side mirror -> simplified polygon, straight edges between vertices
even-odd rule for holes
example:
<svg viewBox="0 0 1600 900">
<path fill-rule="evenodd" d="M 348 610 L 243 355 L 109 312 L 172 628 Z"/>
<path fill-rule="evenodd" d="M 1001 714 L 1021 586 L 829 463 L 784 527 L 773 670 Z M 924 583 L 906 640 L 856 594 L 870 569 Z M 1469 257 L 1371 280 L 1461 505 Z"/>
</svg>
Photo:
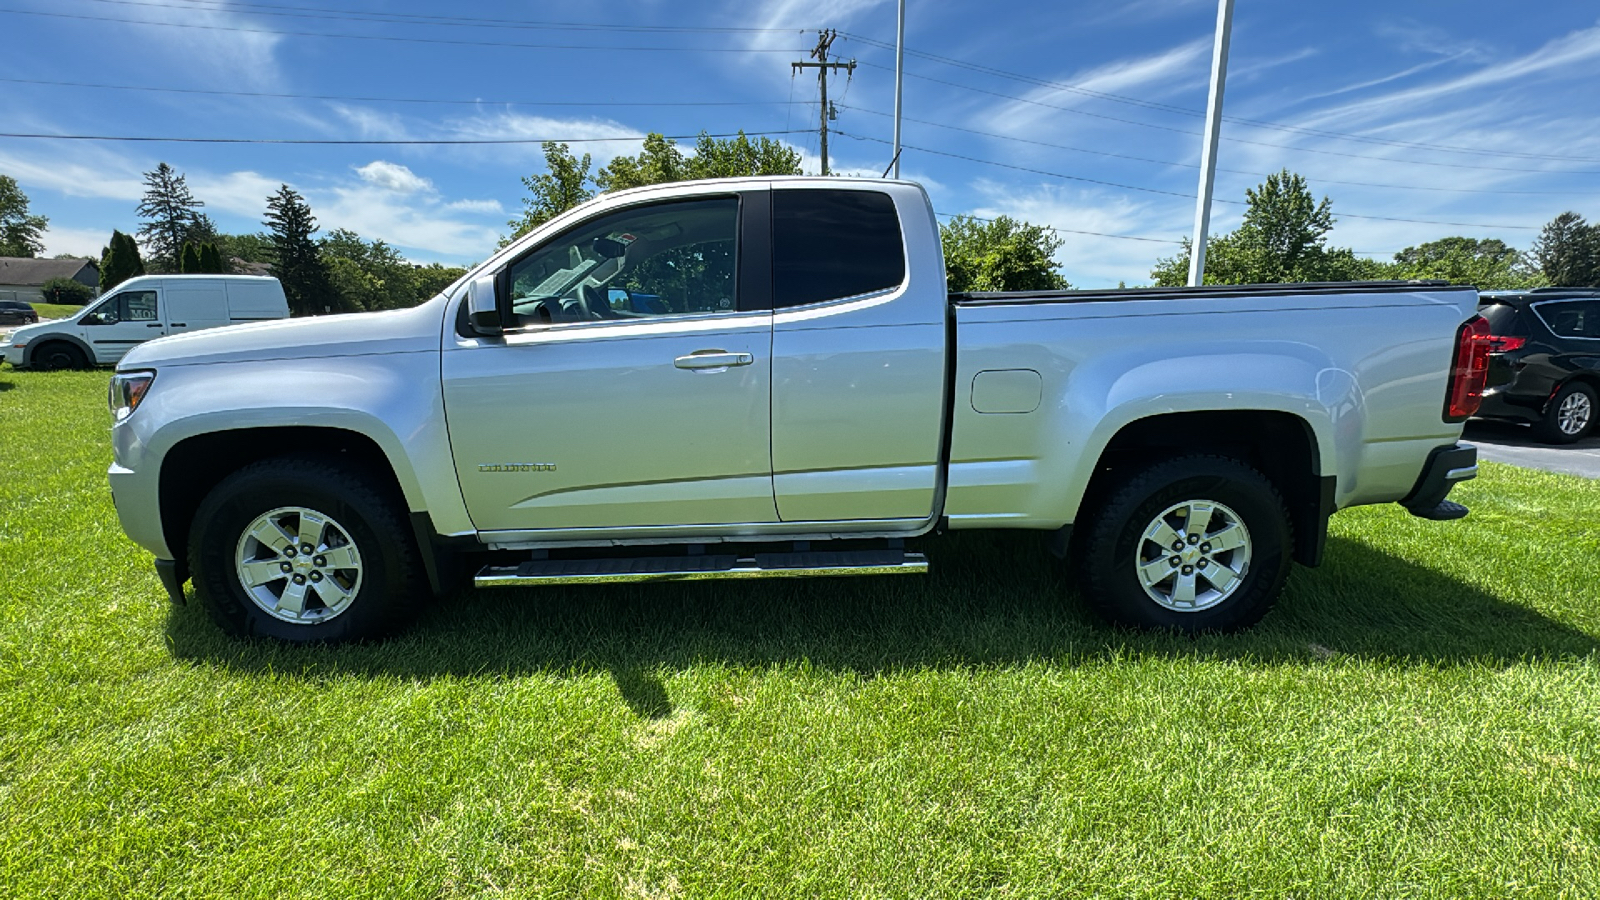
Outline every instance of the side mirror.
<svg viewBox="0 0 1600 900">
<path fill-rule="evenodd" d="M 491 274 L 475 278 L 468 285 L 467 303 L 469 324 L 474 331 L 484 335 L 498 335 L 503 333 L 504 327 L 498 301 L 495 276 Z"/>
</svg>

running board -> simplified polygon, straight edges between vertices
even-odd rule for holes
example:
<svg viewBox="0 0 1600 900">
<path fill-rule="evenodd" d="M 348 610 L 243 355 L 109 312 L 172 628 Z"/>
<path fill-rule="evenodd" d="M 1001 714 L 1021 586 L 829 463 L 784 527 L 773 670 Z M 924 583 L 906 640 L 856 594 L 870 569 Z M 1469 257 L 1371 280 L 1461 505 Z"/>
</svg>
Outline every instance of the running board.
<svg viewBox="0 0 1600 900">
<path fill-rule="evenodd" d="M 929 568 L 924 554 L 893 550 L 858 550 L 761 553 L 748 556 L 724 555 L 556 560 L 530 560 L 515 566 L 484 567 L 474 578 L 475 587 L 514 587 L 542 584 L 558 584 L 861 575 L 922 574 Z"/>
</svg>

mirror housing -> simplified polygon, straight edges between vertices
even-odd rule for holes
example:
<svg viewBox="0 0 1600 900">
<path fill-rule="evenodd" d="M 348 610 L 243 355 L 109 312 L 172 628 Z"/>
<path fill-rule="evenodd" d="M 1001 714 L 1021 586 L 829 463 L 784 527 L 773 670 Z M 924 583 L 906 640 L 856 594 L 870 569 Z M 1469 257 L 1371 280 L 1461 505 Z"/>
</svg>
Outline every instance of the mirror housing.
<svg viewBox="0 0 1600 900">
<path fill-rule="evenodd" d="M 469 282 L 467 294 L 468 319 L 470 327 L 476 332 L 483 335 L 501 335 L 505 329 L 498 300 L 496 278 L 493 274 L 478 277 Z"/>
</svg>

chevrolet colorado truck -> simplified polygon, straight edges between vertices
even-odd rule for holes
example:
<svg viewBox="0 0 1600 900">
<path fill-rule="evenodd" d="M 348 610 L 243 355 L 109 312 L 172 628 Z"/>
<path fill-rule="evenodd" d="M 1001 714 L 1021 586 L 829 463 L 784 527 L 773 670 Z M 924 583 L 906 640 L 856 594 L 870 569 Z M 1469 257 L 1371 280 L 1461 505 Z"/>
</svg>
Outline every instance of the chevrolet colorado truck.
<svg viewBox="0 0 1600 900">
<path fill-rule="evenodd" d="M 108 473 L 123 529 L 152 554 L 170 598 L 183 603 L 185 581 L 225 631 L 295 641 L 360 639 L 396 629 L 421 605 L 467 580 L 480 587 L 624 581 L 922 573 L 928 561 L 905 542 L 944 529 L 1011 529 L 1045 534 L 1099 612 L 1118 623 L 1192 631 L 1237 629 L 1258 621 L 1281 592 L 1292 563 L 1318 564 L 1332 512 L 1352 505 L 1397 502 L 1426 519 L 1465 516 L 1445 495 L 1476 472 L 1476 449 L 1457 440 L 1481 398 L 1489 341 L 1474 289 L 1433 283 L 1316 284 L 948 295 L 936 217 L 924 191 L 913 182 L 751 178 L 660 185 L 600 196 L 515 241 L 432 300 L 409 310 L 287 320 L 163 338 L 132 349 L 110 383 L 115 461 Z"/>
</svg>

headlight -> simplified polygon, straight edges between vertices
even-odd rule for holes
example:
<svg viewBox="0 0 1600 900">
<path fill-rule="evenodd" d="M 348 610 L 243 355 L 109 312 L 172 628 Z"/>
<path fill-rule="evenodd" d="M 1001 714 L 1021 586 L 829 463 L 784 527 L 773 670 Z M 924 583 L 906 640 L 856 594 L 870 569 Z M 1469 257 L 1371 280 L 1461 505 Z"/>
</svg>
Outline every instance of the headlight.
<svg viewBox="0 0 1600 900">
<path fill-rule="evenodd" d="M 117 373 L 111 379 L 108 392 L 108 403 L 115 421 L 119 422 L 128 417 L 139 405 L 146 394 L 156 374 L 153 370 L 137 370 Z"/>
</svg>

